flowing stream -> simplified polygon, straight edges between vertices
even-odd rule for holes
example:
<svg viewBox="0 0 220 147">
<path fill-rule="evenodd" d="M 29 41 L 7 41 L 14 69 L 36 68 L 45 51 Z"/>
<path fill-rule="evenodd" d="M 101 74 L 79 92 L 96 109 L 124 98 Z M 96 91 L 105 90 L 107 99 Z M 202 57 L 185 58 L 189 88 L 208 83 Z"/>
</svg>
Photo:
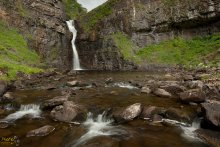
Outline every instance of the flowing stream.
<svg viewBox="0 0 220 147">
<path fill-rule="evenodd" d="M 82 70 L 81 66 L 80 68 L 80 63 L 78 54 L 75 43 L 76 38 L 77 34 L 77 30 L 75 29 L 74 22 L 73 20 L 68 20 L 70 21 L 66 21 L 68 27 L 70 32 L 72 32 L 73 35 L 71 43 L 72 43 L 73 57 L 73 70 Z"/>
<path fill-rule="evenodd" d="M 110 72 L 80 71 L 80 74 L 75 75 L 76 80 L 93 86 L 75 87 L 69 87 L 65 86 L 67 82 L 73 80 L 73 75 L 66 75 L 59 80 L 54 80 L 58 77 L 51 77 L 49 84 L 50 84 L 55 85 L 60 88 L 52 90 L 44 90 L 41 86 L 48 84 L 47 78 L 40 87 L 40 89 L 20 90 L 13 91 L 13 97 L 15 97 L 15 102 L 6 104 L 0 104 L 0 109 L 4 109 L 5 113 L 0 115 L 0 135 L 6 137 L 17 136 L 20 141 L 20 146 L 25 147 L 29 147 L 31 143 L 32 147 L 46 146 L 59 147 L 85 147 L 89 146 L 126 147 L 141 147 L 145 146 L 152 147 L 168 146 L 183 147 L 209 147 L 199 140 L 194 133 L 195 129 L 199 129 L 199 120 L 187 123 L 176 121 L 178 120 L 164 119 L 160 122 L 151 122 L 150 120 L 136 119 L 127 123 L 121 124 L 116 124 L 111 116 L 112 112 L 124 110 L 128 106 L 135 103 L 142 103 L 143 106 L 153 106 L 167 108 L 179 108 L 187 114 L 193 113 L 197 111 L 197 106 L 185 105 L 174 99 L 163 98 L 152 95 L 141 93 L 141 91 L 134 83 L 146 82 L 142 79 L 149 80 L 154 78 L 159 79 L 161 75 L 141 72 Z M 74 123 L 64 123 L 63 122 L 55 121 L 50 117 L 50 110 L 44 111 L 40 109 L 39 104 L 44 101 L 61 95 L 68 87 L 70 89 L 75 93 L 68 99 L 85 107 L 88 111 L 86 117 L 79 121 L 74 120 Z M 27 132 L 41 127 L 47 125 L 51 125 L 55 127 L 55 131 L 47 136 L 39 137 L 26 137 Z M 111 78 L 112 79 L 111 83 L 106 84 L 105 80 Z M 9 126 L 3 126 L 8 122 Z M 95 86 L 91 83 L 96 83 Z M 2 127 L 1 126 L 1 122 L 3 122 Z"/>
</svg>

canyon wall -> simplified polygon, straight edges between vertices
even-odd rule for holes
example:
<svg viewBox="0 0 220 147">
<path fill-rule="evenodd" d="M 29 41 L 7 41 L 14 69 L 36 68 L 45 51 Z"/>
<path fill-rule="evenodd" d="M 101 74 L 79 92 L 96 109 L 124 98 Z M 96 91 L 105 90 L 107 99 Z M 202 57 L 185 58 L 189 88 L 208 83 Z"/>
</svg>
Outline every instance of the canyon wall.
<svg viewBox="0 0 220 147">
<path fill-rule="evenodd" d="M 83 26 L 89 19 L 90 15 L 84 16 L 78 23 L 79 35 L 77 40 L 77 44 L 81 62 L 86 68 L 91 69 L 116 70 L 131 70 L 137 67 L 124 57 L 111 35 L 120 32 L 130 39 L 133 44 L 137 46 L 136 48 L 139 49 L 146 46 L 177 37 L 188 39 L 197 36 L 209 35 L 220 31 L 220 0 L 109 0 L 111 1 L 116 1 L 111 9 L 111 13 L 104 16 L 88 29 L 86 30 Z M 91 12 L 94 16 L 96 12 L 100 14 L 99 7 Z"/>
<path fill-rule="evenodd" d="M 12 26 L 17 28 L 18 30 L 24 37 L 27 41 L 30 48 L 35 50 L 40 56 L 43 62 L 51 67 L 55 67 L 61 69 L 70 69 L 72 66 L 72 53 L 70 41 L 71 39 L 71 34 L 67 31 L 66 22 L 65 24 L 66 19 L 66 15 L 61 1 L 57 0 L 0 0 L 0 19 L 5 22 L 7 22 L 8 27 Z"/>
</svg>

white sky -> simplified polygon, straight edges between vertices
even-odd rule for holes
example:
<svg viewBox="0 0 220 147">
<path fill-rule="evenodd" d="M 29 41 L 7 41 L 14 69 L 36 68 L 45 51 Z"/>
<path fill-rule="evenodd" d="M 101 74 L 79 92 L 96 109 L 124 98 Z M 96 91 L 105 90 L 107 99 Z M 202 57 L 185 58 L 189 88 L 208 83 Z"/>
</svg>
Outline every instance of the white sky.
<svg viewBox="0 0 220 147">
<path fill-rule="evenodd" d="M 84 7 L 89 11 L 90 11 L 100 5 L 107 1 L 108 0 L 77 0 L 78 3 L 82 4 L 83 8 Z"/>
</svg>

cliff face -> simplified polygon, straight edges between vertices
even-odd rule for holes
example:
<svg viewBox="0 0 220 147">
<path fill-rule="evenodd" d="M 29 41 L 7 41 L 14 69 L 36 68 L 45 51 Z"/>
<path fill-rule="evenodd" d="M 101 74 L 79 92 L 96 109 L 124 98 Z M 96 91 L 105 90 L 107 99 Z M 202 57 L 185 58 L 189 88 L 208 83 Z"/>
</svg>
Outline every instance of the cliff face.
<svg viewBox="0 0 220 147">
<path fill-rule="evenodd" d="M 197 36 L 201 36 L 211 34 L 220 31 L 220 0 L 146 0 L 119 0 L 113 7 L 110 15 L 104 17 L 100 20 L 96 22 L 94 26 L 88 31 L 83 30 L 83 25 L 89 16 L 85 16 L 78 24 L 81 29 L 77 44 L 81 61 L 81 62 L 89 66 L 86 68 L 115 70 L 120 69 L 131 69 L 134 67 L 121 55 L 112 35 L 117 32 L 121 32 L 129 38 L 132 43 L 136 45 L 136 49 L 142 48 L 151 44 L 157 43 L 177 37 L 188 39 Z M 94 10 L 94 13 L 98 10 Z"/>
<path fill-rule="evenodd" d="M 0 0 L 0 18 L 4 21 L 6 21 L 9 27 L 12 26 L 18 28 L 19 32 L 22 34 L 27 41 L 30 48 L 35 50 L 41 56 L 42 60 L 52 67 L 56 67 L 62 69 L 66 69 L 71 67 L 72 56 L 70 42 L 71 35 L 68 33 L 66 25 L 65 20 L 66 19 L 62 4 L 59 0 Z"/>
</svg>

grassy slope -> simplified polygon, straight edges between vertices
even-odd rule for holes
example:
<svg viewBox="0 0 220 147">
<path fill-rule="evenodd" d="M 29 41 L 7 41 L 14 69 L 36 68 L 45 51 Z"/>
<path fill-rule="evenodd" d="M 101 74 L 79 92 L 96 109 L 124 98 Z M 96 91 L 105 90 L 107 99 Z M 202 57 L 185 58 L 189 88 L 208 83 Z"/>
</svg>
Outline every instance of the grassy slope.
<svg viewBox="0 0 220 147">
<path fill-rule="evenodd" d="M 165 41 L 160 43 L 151 45 L 140 49 L 136 54 L 135 51 L 135 47 L 132 43 L 130 39 L 123 34 L 124 33 L 117 33 L 113 34 L 113 39 L 117 47 L 120 51 L 126 60 L 128 60 L 132 61 L 136 63 L 148 63 L 166 65 L 176 65 L 178 64 L 187 67 L 193 66 L 194 67 L 198 66 L 201 63 L 205 63 L 209 66 L 216 66 L 220 61 L 220 35 L 219 33 L 204 37 L 197 37 L 190 40 L 185 40 L 181 38 L 177 38 L 172 40 Z"/>
<path fill-rule="evenodd" d="M 1 79 L 5 79 L 10 80 L 15 78 L 16 77 L 16 73 L 19 71 L 29 74 L 30 73 L 34 73 L 42 71 L 41 69 L 37 68 L 37 67 L 40 63 L 40 61 L 38 55 L 33 51 L 29 50 L 26 42 L 23 38 L 17 31 L 17 30 L 12 28 L 8 28 L 3 22 L 0 22 L 0 71 L 5 71 L 7 74 L 7 76 L 0 76 Z"/>
</svg>

